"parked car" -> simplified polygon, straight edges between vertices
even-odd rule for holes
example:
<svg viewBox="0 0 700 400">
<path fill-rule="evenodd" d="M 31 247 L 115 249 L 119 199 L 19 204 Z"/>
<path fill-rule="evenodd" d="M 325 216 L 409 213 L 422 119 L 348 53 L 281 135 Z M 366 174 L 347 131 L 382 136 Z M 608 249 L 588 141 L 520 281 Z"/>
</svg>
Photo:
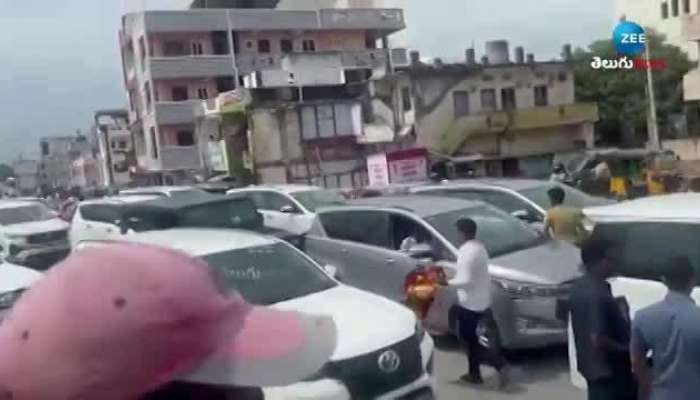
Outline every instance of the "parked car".
<svg viewBox="0 0 700 400">
<path fill-rule="evenodd" d="M 400 301 L 404 299 L 403 284 L 406 276 L 416 268 L 427 263 L 446 267 L 448 276 L 453 275 L 459 245 L 455 223 L 460 217 L 471 217 L 479 225 L 479 238 L 485 245 L 491 256 L 490 272 L 493 278 L 493 321 L 485 321 L 480 328 L 482 343 L 490 345 L 498 345 L 508 348 L 527 348 L 566 343 L 566 323 L 557 317 L 557 305 L 568 297 L 571 281 L 580 276 L 578 250 L 569 244 L 548 239 L 523 222 L 504 212 L 483 203 L 442 197 L 418 196 L 392 196 L 351 201 L 348 206 L 325 208 L 319 211 L 317 219 L 306 238 L 305 249 L 319 263 L 337 265 L 339 278 L 351 285 Z M 402 249 L 405 239 L 412 236 L 418 244 Z"/>
<path fill-rule="evenodd" d="M 9 311 L 22 294 L 28 288 L 42 277 L 42 273 L 33 269 L 11 263 L 6 260 L 0 263 L 0 321 L 4 318 L 5 314 Z"/>
<path fill-rule="evenodd" d="M 254 186 L 241 189 L 235 189 L 228 192 L 231 196 L 248 198 L 252 200 L 263 215 L 265 225 L 274 228 L 281 229 L 300 234 L 305 233 L 311 226 L 317 209 L 324 206 L 344 204 L 345 200 L 337 191 L 325 189 L 313 186 L 297 185 L 267 185 L 265 186 Z"/>
<path fill-rule="evenodd" d="M 422 185 L 411 187 L 408 191 L 413 194 L 447 196 L 470 200 L 482 201 L 497 207 L 529 223 L 542 223 L 551 205 L 547 192 L 554 187 L 562 188 L 566 192 L 565 205 L 580 208 L 599 206 L 611 204 L 611 200 L 591 196 L 579 190 L 557 182 L 526 179 L 473 179 L 475 180 L 451 181 L 440 184 Z"/>
<path fill-rule="evenodd" d="M 68 234 L 69 224 L 59 219 L 56 213 L 40 202 L 30 201 L 0 200 L 0 259 L 15 255 L 25 250 L 39 249 L 55 247 L 68 247 Z"/>
<path fill-rule="evenodd" d="M 251 200 L 245 198 L 239 199 L 218 195 L 207 194 L 203 196 L 173 198 L 153 196 L 126 196 L 85 202 L 79 206 L 71 228 L 71 243 L 73 247 L 79 242 L 87 240 L 111 240 L 132 232 L 143 232 L 153 230 L 161 230 L 179 227 L 192 227 L 244 229 L 278 237 L 291 243 L 298 248 L 303 249 L 304 237 L 290 232 L 264 226 L 262 217 Z"/>
<path fill-rule="evenodd" d="M 127 205 L 151 200 L 160 199 L 159 195 L 133 195 L 117 196 L 100 199 L 81 202 L 76 208 L 70 228 L 69 238 L 71 247 L 84 240 L 106 240 L 114 238 L 126 232 L 121 232 L 122 221 L 124 221 L 123 211 Z"/>
<path fill-rule="evenodd" d="M 700 305 L 700 194 L 690 193 L 677 194 L 649 197 L 620 203 L 604 207 L 591 208 L 584 210 L 585 215 L 595 223 L 593 238 L 605 238 L 621 245 L 617 276 L 609 280 L 614 297 L 625 297 L 632 319 L 637 311 L 663 299 L 668 290 L 661 281 L 661 267 L 671 258 L 680 256 L 689 258 L 698 273 L 698 286 L 691 295 Z M 575 348 L 570 341 L 570 353 L 574 356 L 571 363 L 574 380 L 580 387 L 583 383 L 582 378 L 576 374 L 575 355 Z"/>
<path fill-rule="evenodd" d="M 221 284 L 237 291 L 252 303 L 279 309 L 332 316 L 338 331 L 337 346 L 329 362 L 317 373 L 302 382 L 284 387 L 262 388 L 267 399 L 433 399 L 432 375 L 433 341 L 425 333 L 411 311 L 384 298 L 338 283 L 307 255 L 278 239 L 240 230 L 180 229 L 142 233 L 120 237 L 125 241 L 173 248 L 205 260 L 222 280 Z M 103 245 L 99 242 L 86 242 L 77 247 Z"/>
<path fill-rule="evenodd" d="M 126 196 L 144 196 L 144 195 L 165 197 L 174 198 L 194 198 L 207 195 L 207 192 L 199 188 L 188 186 L 154 186 L 150 187 L 145 187 L 125 189 L 119 192 L 119 196 L 123 197 Z"/>
</svg>

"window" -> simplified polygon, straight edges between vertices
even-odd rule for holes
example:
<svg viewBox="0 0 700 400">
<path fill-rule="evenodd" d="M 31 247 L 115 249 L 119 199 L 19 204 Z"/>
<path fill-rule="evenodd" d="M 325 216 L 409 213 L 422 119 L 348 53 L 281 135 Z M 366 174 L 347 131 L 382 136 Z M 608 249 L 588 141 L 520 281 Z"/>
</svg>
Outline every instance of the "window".
<svg viewBox="0 0 700 400">
<path fill-rule="evenodd" d="M 289 206 L 293 207 L 296 213 L 300 212 L 290 199 L 278 193 L 270 192 L 250 192 L 250 197 L 258 208 L 259 210 L 274 211 L 280 211 L 284 207 Z"/>
<path fill-rule="evenodd" d="M 683 0 L 683 12 L 686 14 L 690 14 L 691 10 L 690 0 Z"/>
<path fill-rule="evenodd" d="M 316 50 L 315 41 L 312 39 L 302 40 L 302 50 L 305 52 L 315 52 Z"/>
<path fill-rule="evenodd" d="M 497 109 L 496 102 L 496 93 L 495 89 L 482 89 L 480 94 L 481 96 L 481 108 L 486 111 L 493 111 Z"/>
<path fill-rule="evenodd" d="M 172 100 L 175 101 L 183 101 L 188 100 L 189 97 L 188 90 L 187 86 L 175 86 L 171 88 Z"/>
<path fill-rule="evenodd" d="M 201 100 L 205 100 L 209 98 L 208 92 L 207 88 L 198 88 L 197 92 L 198 94 L 198 98 Z"/>
<path fill-rule="evenodd" d="M 671 7 L 672 15 L 675 17 L 679 16 L 679 0 L 671 0 Z"/>
<path fill-rule="evenodd" d="M 87 204 L 79 207 L 79 211 L 82 218 L 88 221 L 92 221 L 105 223 L 114 224 L 121 220 L 121 212 L 117 206 L 106 204 Z"/>
<path fill-rule="evenodd" d="M 50 154 L 50 150 L 49 143 L 44 141 L 45 142 L 41 142 L 41 150 L 42 156 L 47 156 Z"/>
<path fill-rule="evenodd" d="M 700 226 L 689 224 L 659 223 L 621 223 L 619 224 L 601 224 L 596 227 L 593 236 L 611 239 L 614 243 L 621 243 L 621 260 L 618 271 L 621 276 L 631 278 L 660 281 L 662 267 L 676 257 L 688 257 L 700 277 Z M 658 245 L 663 242 L 663 246 Z"/>
<path fill-rule="evenodd" d="M 501 96 L 502 108 L 506 110 L 512 110 L 516 109 L 516 105 L 515 88 L 502 88 L 501 91 Z"/>
<path fill-rule="evenodd" d="M 138 43 L 140 58 L 141 66 L 142 70 L 145 70 L 146 64 L 146 54 L 145 39 L 142 35 L 139 39 Z"/>
<path fill-rule="evenodd" d="M 289 53 L 293 52 L 293 41 L 289 39 L 282 39 L 280 42 L 281 51 L 284 53 Z"/>
<path fill-rule="evenodd" d="M 193 131 L 189 130 L 180 130 L 182 131 L 177 131 L 176 135 L 177 143 L 178 146 L 194 146 L 195 143 Z"/>
<path fill-rule="evenodd" d="M 150 130 L 151 153 L 153 159 L 158 159 L 159 154 L 158 153 L 158 147 L 156 131 L 155 127 L 151 127 Z"/>
<path fill-rule="evenodd" d="M 540 86 L 535 86 L 534 89 L 534 100 L 535 106 L 547 106 L 548 104 L 548 88 L 545 84 Z"/>
<path fill-rule="evenodd" d="M 411 91 L 410 87 L 404 87 L 401 89 L 402 105 L 403 111 L 410 111 L 412 110 L 412 106 Z"/>
<path fill-rule="evenodd" d="M 390 233 L 391 249 L 404 252 L 410 250 L 411 245 L 421 244 L 430 246 L 430 253 L 420 255 L 421 259 L 427 256 L 436 259 L 451 259 L 453 257 L 439 239 L 434 236 L 430 231 L 417 221 L 403 215 L 391 215 L 391 226 Z"/>
<path fill-rule="evenodd" d="M 164 56 L 182 56 L 186 54 L 185 44 L 181 41 L 166 41 L 163 46 L 163 52 Z"/>
<path fill-rule="evenodd" d="M 150 86 L 150 82 L 147 81 L 144 86 L 145 97 L 146 103 L 146 109 L 149 110 L 151 109 L 152 100 Z"/>
<path fill-rule="evenodd" d="M 197 41 L 193 41 L 191 44 L 192 53 L 190 54 L 195 55 L 200 55 L 204 54 L 203 45 L 201 42 Z"/>
<path fill-rule="evenodd" d="M 473 201 L 480 201 L 498 208 L 506 212 L 511 213 L 518 211 L 526 211 L 534 219 L 542 221 L 543 217 L 542 213 L 530 205 L 514 195 L 498 191 L 488 190 L 454 189 L 456 190 L 438 189 L 440 190 L 432 190 L 420 193 L 426 195 L 435 195 L 443 197 L 450 197 Z"/>
<path fill-rule="evenodd" d="M 469 97 L 469 93 L 466 91 L 455 91 L 453 93 L 454 115 L 456 118 L 464 116 L 469 115 L 470 111 Z"/>
<path fill-rule="evenodd" d="M 310 212 L 314 212 L 319 208 L 326 206 L 337 205 L 342 205 L 346 203 L 344 199 L 334 190 L 311 190 L 292 193 L 292 197 L 300 203 Z"/>
<path fill-rule="evenodd" d="M 390 249 L 391 245 L 389 238 L 390 229 L 389 224 L 389 214 L 381 211 L 369 211 L 359 210 L 357 211 L 343 211 L 324 213 L 320 214 L 320 220 L 327 235 L 332 238 L 335 239 L 367 244 Z"/>
<path fill-rule="evenodd" d="M 667 19 L 669 16 L 669 7 L 667 2 L 665 0 L 661 5 L 661 18 L 663 19 Z"/>
<path fill-rule="evenodd" d="M 115 141 L 111 141 L 111 143 L 110 144 L 112 149 L 116 149 L 117 147 L 117 142 Z"/>
<path fill-rule="evenodd" d="M 270 41 L 266 39 L 260 39 L 262 40 L 258 40 L 258 52 L 261 53 L 270 53 L 271 50 Z"/>
<path fill-rule="evenodd" d="M 125 140 L 119 140 L 118 145 L 119 149 L 123 149 L 122 150 L 127 148 L 127 141 Z"/>
</svg>

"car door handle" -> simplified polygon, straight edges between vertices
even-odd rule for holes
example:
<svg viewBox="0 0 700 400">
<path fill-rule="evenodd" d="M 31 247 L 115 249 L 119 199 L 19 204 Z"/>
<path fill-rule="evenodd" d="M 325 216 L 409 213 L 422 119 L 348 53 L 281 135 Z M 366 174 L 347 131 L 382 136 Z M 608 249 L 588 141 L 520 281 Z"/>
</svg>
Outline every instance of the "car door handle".
<svg viewBox="0 0 700 400">
<path fill-rule="evenodd" d="M 389 264 L 395 264 L 396 261 L 392 258 L 388 258 L 387 260 L 386 258 L 386 263 Z"/>
</svg>

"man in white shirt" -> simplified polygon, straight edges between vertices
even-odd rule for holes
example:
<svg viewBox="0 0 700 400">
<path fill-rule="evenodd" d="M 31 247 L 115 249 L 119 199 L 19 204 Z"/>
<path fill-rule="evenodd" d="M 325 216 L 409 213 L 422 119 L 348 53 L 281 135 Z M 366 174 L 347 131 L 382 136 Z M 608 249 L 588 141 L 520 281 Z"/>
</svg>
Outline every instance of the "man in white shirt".
<svg viewBox="0 0 700 400">
<path fill-rule="evenodd" d="M 509 368 L 505 360 L 497 349 L 488 349 L 480 344 L 477 333 L 477 326 L 491 306 L 491 281 L 488 269 L 488 254 L 483 244 L 476 239 L 477 225 L 472 219 L 464 218 L 457 221 L 456 225 L 462 243 L 458 253 L 456 276 L 450 281 L 450 285 L 457 291 L 458 301 L 450 310 L 450 320 L 456 322 L 457 333 L 466 352 L 469 362 L 469 371 L 459 379 L 465 382 L 475 384 L 482 384 L 483 380 L 480 369 L 481 364 L 492 365 L 499 373 L 499 386 L 503 389 L 508 384 L 509 376 Z"/>
</svg>

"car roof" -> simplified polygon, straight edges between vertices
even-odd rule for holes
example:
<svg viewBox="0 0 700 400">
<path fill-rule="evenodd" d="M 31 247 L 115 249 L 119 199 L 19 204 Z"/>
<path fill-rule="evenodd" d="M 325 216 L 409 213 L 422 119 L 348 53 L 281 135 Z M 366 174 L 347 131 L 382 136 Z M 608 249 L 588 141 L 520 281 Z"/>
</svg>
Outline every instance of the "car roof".
<svg viewBox="0 0 700 400">
<path fill-rule="evenodd" d="M 289 194 L 307 191 L 324 190 L 324 188 L 316 186 L 293 184 L 281 184 L 279 185 L 256 185 L 238 189 L 234 189 L 230 192 L 235 193 L 239 191 L 244 191 L 260 189 L 261 190 L 273 190 Z"/>
<path fill-rule="evenodd" d="M 242 201 L 249 201 L 251 200 L 221 195 L 207 193 L 200 196 L 196 196 L 181 198 L 173 198 L 157 196 L 153 196 L 147 201 L 131 203 L 129 208 L 138 209 L 142 208 L 146 209 L 150 208 L 154 209 L 171 210 L 176 210 L 210 204 L 215 204 L 227 202 Z"/>
<path fill-rule="evenodd" d="M 177 228 L 166 230 L 145 232 L 122 236 L 117 240 L 122 241 L 152 245 L 175 249 L 196 257 L 228 251 L 274 244 L 281 242 L 276 239 L 249 231 L 230 229 Z"/>
<path fill-rule="evenodd" d="M 437 188 L 450 188 L 487 186 L 496 187 L 518 191 L 526 190 L 554 184 L 553 182 L 544 180 L 509 178 L 476 178 L 478 179 L 458 180 L 447 181 L 437 184 L 423 185 L 424 187 Z"/>
<path fill-rule="evenodd" d="M 163 197 L 156 195 L 130 195 L 126 196 L 117 196 L 105 197 L 100 199 L 88 200 L 80 203 L 81 206 L 84 205 L 103 204 L 120 205 L 140 203 L 161 199 Z"/>
<path fill-rule="evenodd" d="M 166 194 L 172 192 L 196 190 L 196 188 L 191 186 L 152 186 L 150 187 L 142 187 L 125 189 L 120 191 L 121 194 L 127 194 L 150 193 L 161 193 Z"/>
<path fill-rule="evenodd" d="M 666 195 L 654 196 L 622 202 L 606 206 L 588 208 L 584 210 L 584 214 L 596 223 L 615 222 L 687 222 L 700 223 L 700 193 L 678 193 Z"/>
<path fill-rule="evenodd" d="M 430 196 L 402 195 L 400 196 L 390 196 L 366 198 L 348 201 L 349 207 L 355 206 L 359 206 L 394 209 L 408 211 L 413 213 L 421 217 L 431 216 L 436 214 L 477 207 L 485 203 L 446 197 Z M 340 209 L 343 207 L 332 207 L 331 209 Z"/>
<path fill-rule="evenodd" d="M 0 200 L 0 209 L 8 209 L 21 207 L 25 206 L 36 205 L 38 201 L 24 200 Z"/>
</svg>

